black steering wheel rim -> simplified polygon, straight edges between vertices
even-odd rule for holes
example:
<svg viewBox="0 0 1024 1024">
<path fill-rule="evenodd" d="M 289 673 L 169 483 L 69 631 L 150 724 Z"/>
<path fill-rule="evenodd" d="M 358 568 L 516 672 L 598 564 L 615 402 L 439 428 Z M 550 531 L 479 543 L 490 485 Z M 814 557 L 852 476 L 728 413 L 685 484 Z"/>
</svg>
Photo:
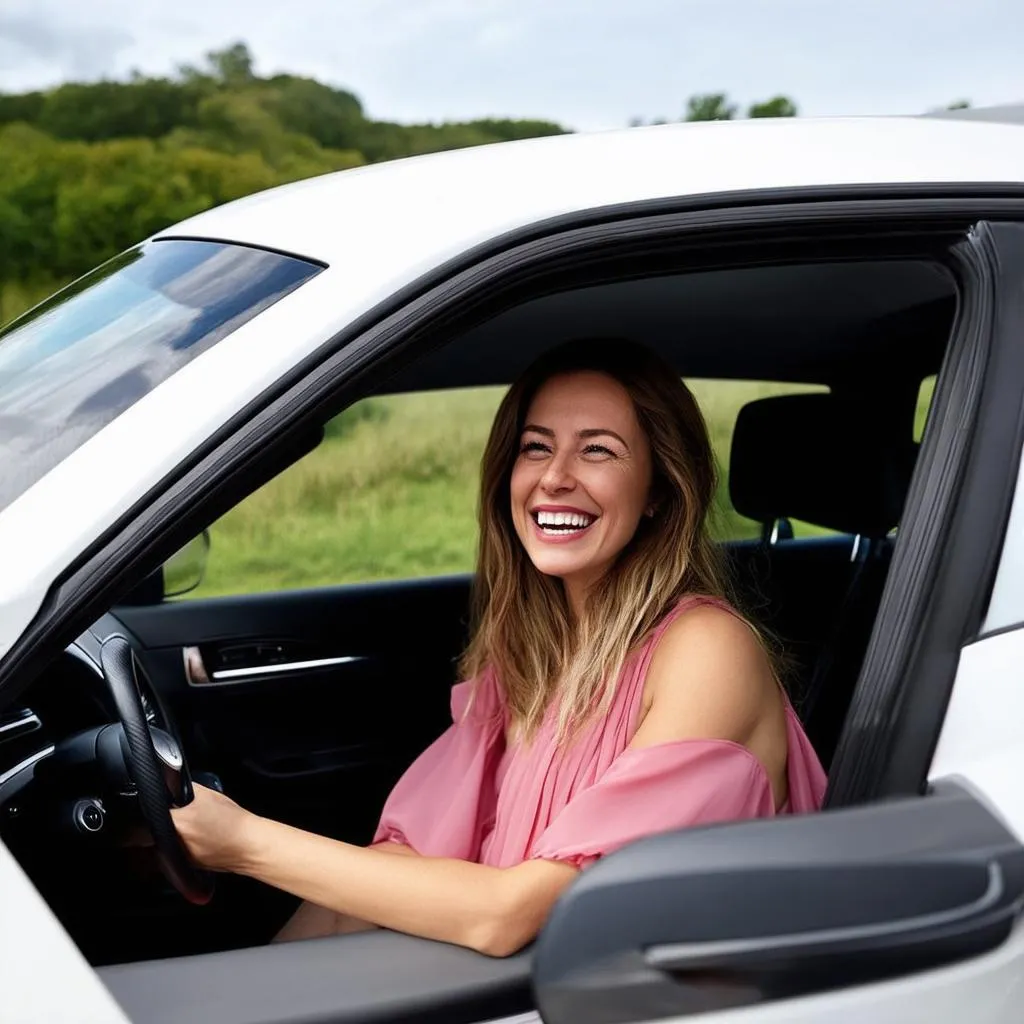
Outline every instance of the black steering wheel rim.
<svg viewBox="0 0 1024 1024">
<path fill-rule="evenodd" d="M 159 863 L 164 875 L 185 899 L 196 905 L 206 904 L 213 895 L 214 877 L 212 873 L 195 865 L 173 823 L 170 813 L 171 807 L 187 805 L 194 797 L 186 759 L 175 739 L 167 733 L 160 733 L 156 741 L 147 721 L 138 685 L 136 660 L 129 642 L 119 633 L 105 639 L 100 652 L 101 666 L 122 726 L 128 771 L 137 788 L 141 813 L 152 834 Z M 172 793 L 167 782 L 167 768 L 176 758 L 179 782 L 177 799 Z M 161 755 L 157 754 L 156 743 L 161 744 Z"/>
</svg>

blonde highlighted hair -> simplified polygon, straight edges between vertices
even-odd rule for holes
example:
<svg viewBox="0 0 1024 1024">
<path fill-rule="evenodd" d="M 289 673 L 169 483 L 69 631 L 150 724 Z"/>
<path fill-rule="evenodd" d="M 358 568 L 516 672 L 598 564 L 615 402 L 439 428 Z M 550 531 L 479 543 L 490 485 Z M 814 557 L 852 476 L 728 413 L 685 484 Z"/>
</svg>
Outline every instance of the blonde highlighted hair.
<svg viewBox="0 0 1024 1024">
<path fill-rule="evenodd" d="M 557 737 L 563 741 L 594 714 L 606 711 L 625 660 L 682 596 L 694 593 L 729 599 L 726 575 L 718 548 L 710 538 L 707 522 L 718 480 L 706 424 L 692 393 L 668 364 L 648 348 L 620 339 L 578 339 L 550 350 L 533 363 L 507 392 L 497 412 L 483 456 L 478 516 L 480 531 L 472 639 L 459 667 L 467 679 L 493 669 L 517 732 L 528 739 L 535 733 L 553 699 L 558 701 Z M 642 518 L 636 532 L 607 573 L 589 592 L 579 620 L 573 620 L 561 580 L 541 574 L 533 565 L 518 538 L 511 518 L 510 483 L 528 407 L 543 384 L 553 377 L 583 371 L 603 372 L 626 388 L 651 450 L 653 516 Z"/>
</svg>

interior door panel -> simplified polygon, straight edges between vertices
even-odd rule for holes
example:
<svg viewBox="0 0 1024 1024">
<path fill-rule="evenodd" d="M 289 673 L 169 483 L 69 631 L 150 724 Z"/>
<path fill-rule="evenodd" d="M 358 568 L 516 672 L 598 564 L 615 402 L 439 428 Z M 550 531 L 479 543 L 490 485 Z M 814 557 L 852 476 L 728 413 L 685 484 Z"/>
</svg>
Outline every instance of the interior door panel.
<svg viewBox="0 0 1024 1024">
<path fill-rule="evenodd" d="M 217 773 L 229 793 L 254 811 L 354 843 L 370 840 L 382 802 L 404 767 L 450 723 L 449 696 L 465 635 L 470 578 L 447 577 L 120 608 L 115 613 L 139 644 L 150 679 L 174 714 L 196 767 Z M 187 672 L 186 651 L 194 669 Z"/>
<path fill-rule="evenodd" d="M 359 844 L 369 842 L 388 792 L 408 764 L 450 724 L 450 691 L 465 640 L 470 578 L 463 576 L 118 607 L 92 629 L 98 638 L 116 631 L 128 632 L 157 697 L 177 722 L 193 771 L 213 773 L 229 795 L 251 811 L 324 835 Z M 89 951 L 93 963 L 123 962 L 258 945 L 269 940 L 295 906 L 294 898 L 237 876 L 220 876 L 216 898 L 198 914 L 167 888 L 156 886 L 146 900 L 110 900 L 110 918 L 128 926 L 110 929 L 109 936 L 136 934 L 135 941 L 104 941 Z M 161 930 L 145 930 L 143 941 L 129 923 L 139 917 L 162 920 Z"/>
</svg>

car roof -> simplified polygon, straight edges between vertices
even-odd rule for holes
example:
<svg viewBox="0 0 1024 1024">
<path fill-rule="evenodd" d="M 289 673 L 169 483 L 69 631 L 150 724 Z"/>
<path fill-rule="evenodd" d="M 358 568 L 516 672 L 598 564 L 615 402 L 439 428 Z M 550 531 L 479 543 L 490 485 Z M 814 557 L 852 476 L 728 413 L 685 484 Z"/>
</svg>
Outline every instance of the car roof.
<svg viewBox="0 0 1024 1024">
<path fill-rule="evenodd" d="M 961 118 L 915 117 L 753 119 L 741 121 L 689 123 L 567 135 L 494 144 L 387 162 L 307 179 L 238 200 L 193 217 L 162 234 L 219 238 L 272 248 L 342 266 L 366 270 L 366 263 L 411 263 L 408 269 L 428 270 L 469 247 L 525 225 L 566 214 L 638 201 L 779 188 L 940 183 L 1024 183 L 1024 133 L 1016 125 Z"/>
</svg>

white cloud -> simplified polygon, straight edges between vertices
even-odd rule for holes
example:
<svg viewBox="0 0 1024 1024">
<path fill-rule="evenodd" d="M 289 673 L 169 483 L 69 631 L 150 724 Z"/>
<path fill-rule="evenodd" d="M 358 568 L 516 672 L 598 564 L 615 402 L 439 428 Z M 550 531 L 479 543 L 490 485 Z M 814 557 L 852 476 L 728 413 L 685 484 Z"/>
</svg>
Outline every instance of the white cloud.
<svg viewBox="0 0 1024 1024">
<path fill-rule="evenodd" d="M 75 18 L 59 20 L 42 17 L 37 13 L 26 9 L 22 14 L 6 12 L 0 13 L 0 83 L 10 74 L 14 82 L 8 88 L 17 88 L 19 76 L 26 87 L 64 77 L 89 79 L 102 75 L 133 42 L 131 34 L 116 25 L 90 25 L 77 23 Z"/>
<path fill-rule="evenodd" d="M 356 91 L 372 116 L 401 120 L 442 120 L 494 115 L 552 118 L 577 128 L 623 126 L 632 116 L 678 118 L 689 94 L 724 90 L 742 105 L 782 92 L 791 95 L 808 114 L 918 112 L 965 96 L 978 104 L 1024 100 L 1024 72 L 1018 45 L 1024 34 L 1024 5 L 1017 0 L 868 0 L 731 0 L 489 0 L 248 0 L 243 18 L 236 0 L 176 0 L 173 8 L 139 0 L 89 0 L 87 24 L 79 0 L 4 0 L 5 15 L 0 20 L 0 90 L 51 84 L 63 78 L 126 74 L 133 67 L 160 74 L 242 38 L 249 44 L 261 73 L 285 70 L 312 75 Z"/>
</svg>

